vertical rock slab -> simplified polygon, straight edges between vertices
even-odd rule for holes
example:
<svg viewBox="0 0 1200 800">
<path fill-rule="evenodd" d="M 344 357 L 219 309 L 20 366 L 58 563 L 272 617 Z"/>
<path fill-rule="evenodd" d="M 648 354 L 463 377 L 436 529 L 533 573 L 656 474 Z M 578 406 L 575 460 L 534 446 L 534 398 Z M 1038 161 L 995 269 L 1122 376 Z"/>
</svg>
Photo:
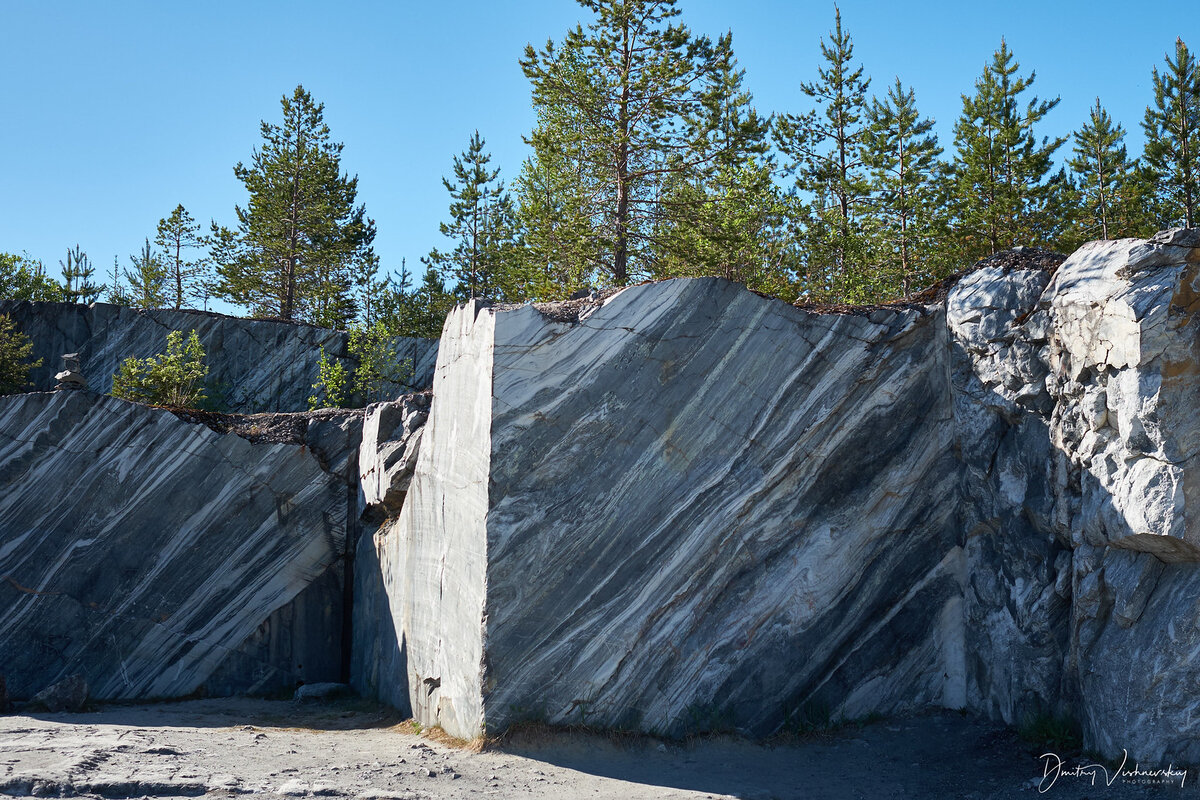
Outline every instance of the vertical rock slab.
<svg viewBox="0 0 1200 800">
<path fill-rule="evenodd" d="M 955 525 L 957 491 L 943 317 L 938 310 L 884 309 L 861 315 L 815 314 L 760 297 L 720 279 L 695 279 L 632 287 L 564 322 L 529 306 L 512 309 L 460 308 L 447 320 L 434 381 L 434 399 L 413 481 L 400 518 L 376 536 L 376 549 L 408 670 L 392 683 L 407 686 L 414 716 L 465 738 L 529 718 L 676 734 L 721 727 L 762 735 L 788 726 L 965 701 L 961 591 L 964 563 Z"/>
<path fill-rule="evenodd" d="M 341 664 L 343 562 L 348 511 L 354 504 L 345 472 L 329 472 L 321 465 L 357 461 L 333 449 L 357 447 L 357 418 L 314 420 L 308 444 L 259 444 L 182 421 L 172 413 L 81 391 L 0 397 L 0 658 L 12 695 L 26 698 L 65 675 L 83 673 L 95 699 L 137 699 L 184 696 L 201 689 L 214 693 L 263 692 L 292 686 L 301 681 L 339 680 Z"/>
</svg>

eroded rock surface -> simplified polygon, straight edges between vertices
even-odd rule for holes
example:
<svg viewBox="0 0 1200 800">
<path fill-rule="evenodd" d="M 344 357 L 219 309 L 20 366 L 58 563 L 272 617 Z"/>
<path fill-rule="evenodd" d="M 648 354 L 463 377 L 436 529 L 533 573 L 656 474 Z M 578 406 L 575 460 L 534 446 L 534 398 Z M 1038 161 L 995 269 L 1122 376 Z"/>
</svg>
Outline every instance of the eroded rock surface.
<svg viewBox="0 0 1200 800">
<path fill-rule="evenodd" d="M 220 408 L 231 412 L 304 411 L 317 379 L 321 351 L 348 364 L 347 334 L 300 323 L 245 319 L 191 310 L 142 310 L 102 303 L 89 305 L 0 300 L 0 314 L 8 314 L 34 345 L 33 358 L 42 358 L 42 365 L 30 373 L 34 391 L 54 389 L 54 376 L 63 353 L 78 353 L 89 388 L 102 394 L 111 391 L 113 375 L 124 360 L 132 356 L 144 358 L 164 351 L 167 332 L 195 330 L 208 357 L 210 396 Z M 394 396 L 429 386 L 436 357 L 437 341 L 400 338 L 393 344 L 398 363 L 411 358 L 414 373 L 405 385 L 394 386 Z"/>
</svg>

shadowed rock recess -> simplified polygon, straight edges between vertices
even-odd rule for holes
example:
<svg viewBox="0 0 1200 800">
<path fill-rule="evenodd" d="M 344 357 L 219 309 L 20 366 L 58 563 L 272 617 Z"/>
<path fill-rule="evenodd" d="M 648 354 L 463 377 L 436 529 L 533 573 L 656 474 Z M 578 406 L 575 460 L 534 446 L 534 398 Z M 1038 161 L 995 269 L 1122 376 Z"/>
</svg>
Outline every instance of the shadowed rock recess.
<svg viewBox="0 0 1200 800">
<path fill-rule="evenodd" d="M 20 697 L 80 668 L 80 652 L 98 660 L 88 682 L 124 698 L 206 687 L 253 690 L 249 665 L 293 664 L 320 633 L 340 642 L 340 673 L 360 690 L 467 739 L 526 719 L 679 735 L 720 728 L 760 736 L 879 713 L 900 714 L 931 707 L 964 708 L 1017 725 L 1045 715 L 1073 717 L 1092 751 L 1150 761 L 1200 762 L 1200 466 L 1200 231 L 1171 230 L 1150 239 L 1090 243 L 1064 261 L 1042 251 L 1014 250 L 981 263 L 935 301 L 838 313 L 796 308 L 717 279 L 676 279 L 564 304 L 457 308 L 446 321 L 429 394 L 303 423 L 304 438 L 251 445 L 253 416 L 213 431 L 167 414 L 81 393 L 31 394 L 0 403 L 0 664 L 48 630 L 72 632 L 41 647 L 57 666 L 39 671 L 31 658 L 9 688 Z M 291 667 L 276 667 L 279 683 L 331 679 Z M 280 651 L 263 627 L 287 633 L 293 652 Z M 154 642 L 162 625 L 181 641 L 174 651 Z M 92 575 L 99 551 L 116 566 Z M 192 544 L 202 526 L 213 544 Z"/>
</svg>

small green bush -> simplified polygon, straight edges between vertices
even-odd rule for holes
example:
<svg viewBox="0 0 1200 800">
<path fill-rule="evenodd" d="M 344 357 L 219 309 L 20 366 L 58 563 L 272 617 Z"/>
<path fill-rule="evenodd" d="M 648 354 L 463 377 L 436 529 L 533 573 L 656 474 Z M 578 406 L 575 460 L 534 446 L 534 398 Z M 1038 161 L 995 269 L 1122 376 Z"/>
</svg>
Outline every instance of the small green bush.
<svg viewBox="0 0 1200 800">
<path fill-rule="evenodd" d="M 347 349 L 351 358 L 358 362 L 351 373 L 336 357 L 330 358 L 321 347 L 318 380 L 313 384 L 314 394 L 308 398 L 310 409 L 333 407 L 347 407 L 356 395 L 364 404 L 384 400 L 390 387 L 404 384 L 412 378 L 414 371 L 411 357 L 398 361 L 392 349 L 394 341 L 382 324 L 376 323 L 367 327 L 350 328 Z"/>
<path fill-rule="evenodd" d="M 320 352 L 320 358 L 318 366 L 319 373 L 317 382 L 312 385 L 314 392 L 308 399 L 310 409 L 337 407 L 345 407 L 348 397 L 349 388 L 348 384 L 349 378 L 346 368 L 336 357 L 328 358 L 322 345 Z"/>
<path fill-rule="evenodd" d="M 205 354 L 194 329 L 185 340 L 181 331 L 172 331 L 167 336 L 167 352 L 143 359 L 132 357 L 123 362 L 113 378 L 113 396 L 137 402 L 173 407 L 196 408 L 206 400 L 204 381 L 209 369 L 203 362 Z"/>
<path fill-rule="evenodd" d="M 6 315 L 0 315 L 0 395 L 18 393 L 29 385 L 28 377 L 30 370 L 42 364 L 42 359 L 28 361 L 34 347 L 28 337 L 16 329 L 15 323 Z"/>
</svg>

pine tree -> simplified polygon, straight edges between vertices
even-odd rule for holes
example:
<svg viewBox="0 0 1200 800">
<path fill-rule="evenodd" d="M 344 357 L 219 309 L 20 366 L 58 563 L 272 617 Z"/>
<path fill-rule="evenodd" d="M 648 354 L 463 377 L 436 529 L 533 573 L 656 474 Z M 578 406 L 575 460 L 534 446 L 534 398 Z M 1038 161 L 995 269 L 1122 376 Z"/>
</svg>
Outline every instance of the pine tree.
<svg viewBox="0 0 1200 800">
<path fill-rule="evenodd" d="M 203 238 L 200 234 L 201 227 L 180 203 L 169 216 L 158 221 L 155 243 L 164 256 L 164 266 L 169 277 L 169 298 L 173 308 L 180 309 L 189 298 L 201 299 L 204 293 L 201 285 L 205 276 L 206 260 L 202 257 L 191 257 L 193 253 L 203 249 Z"/>
<path fill-rule="evenodd" d="M 1133 179 L 1134 165 L 1129 161 L 1124 143 L 1125 129 L 1119 124 L 1115 125 L 1098 98 L 1090 111 L 1089 122 L 1074 134 L 1073 157 L 1067 162 L 1074 174 L 1081 197 L 1083 208 L 1079 220 L 1081 239 L 1099 238 L 1104 239 L 1136 233 L 1136 222 L 1130 213 L 1135 200 Z"/>
<path fill-rule="evenodd" d="M 538 121 L 533 135 L 527 141 L 535 151 L 523 164 L 515 185 L 519 229 L 523 234 L 524 247 L 518 262 L 510 266 L 509 274 L 521 288 L 524 297 L 542 300 L 564 297 L 575 289 L 592 283 L 603 260 L 604 250 L 592 234 L 593 222 L 591 210 L 602 203 L 602 198 L 589 196 L 590 191 L 603 185 L 603 179 L 583 174 L 588 165 L 568 133 L 580 112 L 563 104 L 543 105 L 537 108 Z M 561 57 L 557 66 L 560 77 L 573 70 Z"/>
<path fill-rule="evenodd" d="M 63 277 L 63 297 L 66 302 L 90 304 L 96 301 L 107 287 L 92 283 L 94 269 L 88 257 L 77 244 L 74 249 L 67 249 L 66 260 L 59 262 Z"/>
<path fill-rule="evenodd" d="M 168 268 L 159 254 L 154 252 L 147 237 L 141 252 L 135 256 L 130 256 L 132 269 L 126 269 L 123 274 L 130 285 L 129 295 L 130 305 L 145 309 L 154 309 L 163 307 L 167 302 Z"/>
<path fill-rule="evenodd" d="M 724 46 L 722 59 L 705 93 L 703 127 L 706 135 L 695 146 L 714 150 L 713 168 L 693 175 L 675 174 L 665 185 L 664 198 L 672 213 L 664 218 L 658 237 L 664 254 L 655 266 L 654 278 L 693 275 L 719 275 L 762 292 L 787 294 L 791 281 L 784 264 L 787 260 L 781 228 L 786 224 L 787 201 L 774 182 L 775 165 L 766 141 L 771 120 L 760 117 L 752 106 L 752 96 L 743 87 L 744 71 L 738 68 L 730 47 Z M 739 145 L 729 146 L 737 138 Z"/>
<path fill-rule="evenodd" d="M 953 165 L 955 216 L 954 222 L 961 258 L 970 261 L 1017 245 L 1054 244 L 1068 220 L 1065 173 L 1051 174 L 1053 154 L 1067 138 L 1036 140 L 1033 128 L 1059 103 L 1059 97 L 1044 102 L 1033 96 L 1021 110 L 1018 98 L 1034 84 L 1035 72 L 1024 78 L 1017 75 L 1020 66 L 1002 38 L 1001 45 L 975 84 L 975 95 L 963 98 L 963 111 L 955 127 L 956 160 Z"/>
<path fill-rule="evenodd" d="M 897 77 L 884 99 L 873 98 L 866 112 L 867 128 L 862 139 L 862 161 L 870 171 L 871 213 L 877 218 L 880 235 L 877 247 L 894 267 L 881 269 L 880 281 L 882 292 L 907 296 L 918 284 L 935 277 L 929 270 L 935 214 L 938 204 L 936 180 L 942 150 L 933 131 L 933 119 L 922 119 L 917 109 L 914 91 L 903 86 Z"/>
<path fill-rule="evenodd" d="M 570 30 L 560 48 L 551 41 L 540 53 L 528 45 L 521 66 L 533 85 L 533 103 L 541 118 L 552 123 L 535 131 L 531 139 L 536 153 L 551 153 L 562 175 L 576 175 L 588 204 L 584 209 L 591 229 L 590 240 L 598 245 L 596 266 L 612 284 L 625 285 L 632 277 L 650 274 L 655 254 L 653 236 L 669 209 L 663 205 L 662 186 L 671 174 L 690 174 L 712 168 L 717 152 L 697 146 L 705 134 L 700 119 L 707 85 L 716 75 L 730 40 L 693 36 L 686 27 L 671 21 L 680 14 L 675 0 L 578 0 L 596 16 L 588 26 Z"/>
<path fill-rule="evenodd" d="M 504 268 L 512 253 L 516 222 L 511 200 L 498 178 L 500 169 L 489 169 L 490 155 L 484 151 L 485 142 L 476 130 L 463 154 L 453 157 L 453 181 L 444 177 L 443 183 L 451 198 L 449 209 L 450 221 L 439 224 L 441 234 L 453 242 L 453 249 L 447 253 L 434 248 L 426 260 L 445 277 L 453 281 L 464 298 L 482 297 L 496 299 Z"/>
<path fill-rule="evenodd" d="M 120 266 L 118 257 L 114 256 L 108 282 L 106 284 L 106 295 L 107 302 L 116 305 L 131 306 L 135 304 L 132 296 L 124 284 L 124 271 Z"/>
<path fill-rule="evenodd" d="M 819 108 L 801 115 L 784 115 L 778 119 L 775 132 L 776 142 L 787 161 L 787 171 L 796 175 L 796 188 L 813 202 L 814 214 L 809 259 L 816 269 L 808 277 L 810 295 L 832 292 L 837 295 L 855 294 L 857 285 L 869 277 L 859 273 L 866 243 L 858 219 L 868 203 L 868 192 L 861 155 L 869 78 L 864 78 L 862 66 L 853 67 L 853 41 L 842 25 L 840 10 L 835 7 L 835 28 L 821 44 L 821 53 L 826 65 L 818 69 L 818 82 L 800 84 L 801 89 Z"/>
<path fill-rule="evenodd" d="M 292 97 L 282 97 L 283 124 L 262 123 L 263 145 L 255 150 L 249 167 L 239 163 L 234 174 L 244 183 L 251 197 L 247 208 L 236 207 L 238 220 L 237 243 L 222 238 L 216 225 L 210 243 L 220 277 L 220 294 L 233 302 L 250 307 L 255 315 L 304 320 L 339 328 L 355 316 L 351 272 L 356 261 L 368 257 L 375 232 L 374 222 L 366 217 L 363 205 L 355 206 L 358 179 L 340 174 L 340 156 L 344 145 L 330 141 L 330 131 L 323 119 L 323 104 L 315 103 L 310 94 L 298 85 Z"/>
<path fill-rule="evenodd" d="M 12 394 L 22 391 L 29 385 L 28 376 L 30 370 L 42 365 L 42 359 L 31 360 L 33 345 L 29 338 L 20 331 L 8 315 L 0 315 L 0 395 Z"/>
<path fill-rule="evenodd" d="M 1151 180 L 1155 183 L 1161 205 L 1162 223 L 1192 227 L 1200 223 L 1200 66 L 1180 37 L 1176 42 L 1174 62 L 1168 54 L 1164 71 L 1153 69 L 1154 107 L 1147 107 L 1143 126 L 1146 136 L 1144 156 Z"/>
</svg>

